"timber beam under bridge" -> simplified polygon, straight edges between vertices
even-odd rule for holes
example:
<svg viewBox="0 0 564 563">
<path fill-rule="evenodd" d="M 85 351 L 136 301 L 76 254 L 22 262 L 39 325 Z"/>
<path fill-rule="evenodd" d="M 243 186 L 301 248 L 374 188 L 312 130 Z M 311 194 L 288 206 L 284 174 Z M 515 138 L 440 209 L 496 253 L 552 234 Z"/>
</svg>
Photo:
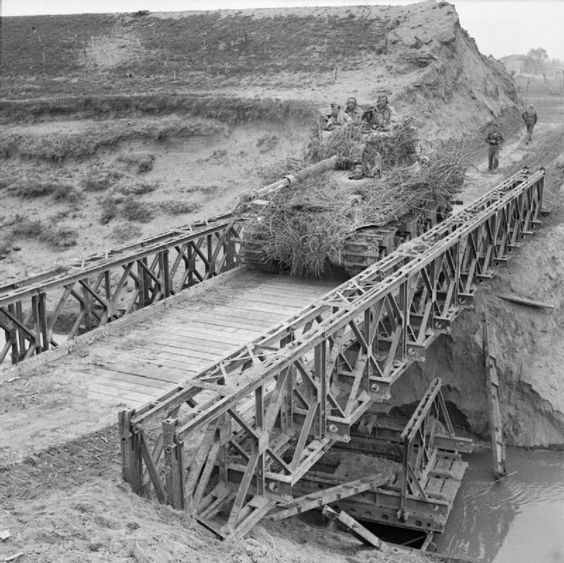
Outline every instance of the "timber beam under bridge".
<svg viewBox="0 0 564 563">
<path fill-rule="evenodd" d="M 532 173 L 522 169 L 470 205 L 354 277 L 269 332 L 138 410 L 123 411 L 119 414 L 123 477 L 135 492 L 182 509 L 221 536 L 246 533 L 260 519 L 296 505 L 292 495 L 329 450 L 354 442 L 360 420 L 366 412 L 389 411 L 390 387 L 413 363 L 424 359 L 425 352 L 465 308 L 470 307 L 480 282 L 493 277 L 496 266 L 507 261 L 512 250 L 540 224 L 544 171 Z M 409 422 L 400 439 L 403 456 L 397 505 L 402 522 L 410 519 L 406 508 L 411 501 L 426 498 L 425 484 L 436 467 L 421 461 L 423 454 L 436 458 L 436 451 L 463 452 L 468 444 L 454 436 L 450 422 L 444 420 L 439 433 L 434 423 L 444 411 L 439 382 L 423 397 L 423 416 Z M 343 492 L 332 487 L 327 499 Z M 435 454 L 427 448 L 433 438 Z M 364 492 L 372 486 L 363 482 Z M 431 404 L 439 409 L 432 415 Z"/>
</svg>

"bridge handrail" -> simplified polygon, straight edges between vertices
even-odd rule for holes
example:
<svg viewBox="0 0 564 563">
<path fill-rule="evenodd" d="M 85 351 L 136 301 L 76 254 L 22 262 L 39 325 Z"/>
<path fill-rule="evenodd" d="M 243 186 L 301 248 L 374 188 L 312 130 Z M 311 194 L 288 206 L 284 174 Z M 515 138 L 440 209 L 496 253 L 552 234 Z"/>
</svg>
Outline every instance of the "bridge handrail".
<svg viewBox="0 0 564 563">
<path fill-rule="evenodd" d="M 146 238 L 133 244 L 121 246 L 105 252 L 95 254 L 61 267 L 34 275 L 26 278 L 16 280 L 0 287 L 0 306 L 4 306 L 15 299 L 41 292 L 54 287 L 64 285 L 80 278 L 98 273 L 103 270 L 129 262 L 133 259 L 142 258 L 150 254 L 197 238 L 203 235 L 226 227 L 232 219 L 232 214 L 212 218 L 204 222 L 199 222 L 170 230 L 155 236 Z"/>
</svg>

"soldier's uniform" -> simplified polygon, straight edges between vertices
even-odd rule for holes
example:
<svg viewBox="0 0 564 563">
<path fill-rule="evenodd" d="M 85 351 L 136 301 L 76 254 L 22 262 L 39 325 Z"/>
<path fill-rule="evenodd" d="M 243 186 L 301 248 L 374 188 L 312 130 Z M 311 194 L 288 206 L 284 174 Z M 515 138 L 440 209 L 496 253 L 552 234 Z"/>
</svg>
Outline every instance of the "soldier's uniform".
<svg viewBox="0 0 564 563">
<path fill-rule="evenodd" d="M 379 96 L 376 106 L 373 107 L 364 114 L 363 118 L 373 129 L 382 130 L 388 130 L 391 123 L 391 109 L 386 96 Z"/>
<path fill-rule="evenodd" d="M 350 96 L 347 100 L 344 112 L 349 117 L 351 122 L 360 122 L 362 118 L 363 112 L 359 106 L 358 106 L 356 98 Z"/>
<path fill-rule="evenodd" d="M 529 144 L 532 140 L 532 136 L 533 130 L 538 118 L 537 113 L 533 104 L 529 104 L 527 109 L 522 114 L 522 118 L 526 126 L 527 134 L 526 140 L 526 144 Z"/>
<path fill-rule="evenodd" d="M 326 130 L 331 131 L 337 127 L 344 125 L 350 121 L 350 117 L 346 113 L 342 111 L 341 107 L 335 103 L 331 103 L 331 114 L 328 116 L 325 127 Z"/>
<path fill-rule="evenodd" d="M 485 142 L 489 144 L 488 157 L 488 170 L 493 171 L 497 169 L 499 164 L 499 156 L 500 146 L 504 139 L 502 133 L 500 132 L 497 124 L 494 124 L 494 128 L 490 131 L 485 140 Z"/>
</svg>

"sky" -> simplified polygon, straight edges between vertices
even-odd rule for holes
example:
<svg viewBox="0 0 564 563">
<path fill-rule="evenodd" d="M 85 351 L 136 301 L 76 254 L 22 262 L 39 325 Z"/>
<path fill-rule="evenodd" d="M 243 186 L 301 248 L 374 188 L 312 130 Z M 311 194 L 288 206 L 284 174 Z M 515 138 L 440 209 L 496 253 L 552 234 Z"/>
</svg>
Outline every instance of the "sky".
<svg viewBox="0 0 564 563">
<path fill-rule="evenodd" d="M 450 0 L 456 7 L 462 25 L 476 41 L 481 52 L 498 58 L 512 54 L 525 54 L 531 49 L 541 47 L 546 49 L 550 58 L 564 59 L 564 0 Z M 144 9 L 152 11 L 172 11 L 307 6 L 328 6 L 386 4 L 395 5 L 412 3 L 417 0 L 390 0 L 384 1 L 360 0 L 158 0 L 0 0 L 1 16 L 45 14 L 132 12 Z"/>
</svg>

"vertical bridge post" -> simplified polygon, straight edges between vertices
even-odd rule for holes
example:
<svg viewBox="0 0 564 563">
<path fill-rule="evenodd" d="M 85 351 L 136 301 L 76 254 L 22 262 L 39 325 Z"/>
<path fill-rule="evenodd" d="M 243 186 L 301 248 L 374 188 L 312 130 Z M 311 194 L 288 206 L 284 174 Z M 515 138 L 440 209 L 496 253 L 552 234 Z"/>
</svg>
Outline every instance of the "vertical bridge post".
<svg viewBox="0 0 564 563">
<path fill-rule="evenodd" d="M 490 352 L 488 329 L 488 321 L 487 314 L 485 311 L 482 316 L 483 332 L 483 344 L 484 358 L 490 418 L 490 428 L 494 469 L 495 477 L 499 478 L 507 474 L 506 464 L 505 447 L 503 439 L 503 429 L 499 396 L 499 380 L 496 368 L 495 359 Z"/>
</svg>

